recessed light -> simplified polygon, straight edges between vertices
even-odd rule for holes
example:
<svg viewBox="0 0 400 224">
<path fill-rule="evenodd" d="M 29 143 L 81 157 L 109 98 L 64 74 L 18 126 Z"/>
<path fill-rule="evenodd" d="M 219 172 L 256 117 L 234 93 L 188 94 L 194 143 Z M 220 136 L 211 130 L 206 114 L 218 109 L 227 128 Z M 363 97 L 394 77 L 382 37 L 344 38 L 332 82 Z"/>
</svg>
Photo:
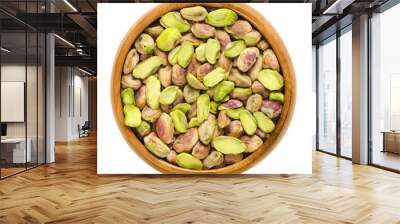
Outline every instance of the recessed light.
<svg viewBox="0 0 400 224">
<path fill-rule="evenodd" d="M 56 34 L 53 35 L 68 45 L 74 48 L 75 48 L 75 45 L 65 39 L 60 36 Z"/>
<path fill-rule="evenodd" d="M 1 51 L 3 51 L 7 53 L 10 53 L 12 51 L 4 47 L 1 47 L 1 49 L 0 47 Z"/>
<path fill-rule="evenodd" d="M 67 0 L 63 0 L 65 4 L 67 4 L 73 11 L 78 12 L 78 10 Z"/>
</svg>

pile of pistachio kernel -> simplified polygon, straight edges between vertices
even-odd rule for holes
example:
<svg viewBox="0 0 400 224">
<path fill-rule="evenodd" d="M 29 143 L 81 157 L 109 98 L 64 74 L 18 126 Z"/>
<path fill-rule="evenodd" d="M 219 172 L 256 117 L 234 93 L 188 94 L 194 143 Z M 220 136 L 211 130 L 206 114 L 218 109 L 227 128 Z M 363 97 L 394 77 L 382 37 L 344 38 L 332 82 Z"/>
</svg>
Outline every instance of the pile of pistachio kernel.
<svg viewBox="0 0 400 224">
<path fill-rule="evenodd" d="M 207 9 L 198 5 L 167 13 L 140 34 L 126 57 L 121 82 L 121 96 L 123 104 L 124 120 L 125 125 L 132 128 L 148 150 L 156 156 L 178 166 L 189 169 L 216 169 L 239 162 L 251 153 L 257 150 L 274 130 L 284 102 L 284 80 L 280 72 L 280 66 L 276 56 L 266 40 L 261 35 L 249 22 L 238 17 L 234 11 L 225 8 Z"/>
</svg>

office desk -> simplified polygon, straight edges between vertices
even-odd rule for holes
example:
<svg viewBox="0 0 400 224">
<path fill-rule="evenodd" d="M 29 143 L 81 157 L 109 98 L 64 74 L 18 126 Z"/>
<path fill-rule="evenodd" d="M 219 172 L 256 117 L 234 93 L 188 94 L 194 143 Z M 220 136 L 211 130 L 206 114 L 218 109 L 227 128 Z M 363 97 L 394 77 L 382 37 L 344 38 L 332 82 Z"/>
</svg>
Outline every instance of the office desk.
<svg viewBox="0 0 400 224">
<path fill-rule="evenodd" d="M 400 132 L 398 131 L 384 131 L 383 134 L 383 152 L 390 152 L 398 154 L 400 154 Z"/>
<path fill-rule="evenodd" d="M 30 138 L 27 138 L 26 142 L 28 143 L 26 149 L 26 154 L 25 151 L 25 138 L 4 138 L 6 139 L 1 139 L 1 144 L 2 156 L 7 162 L 12 163 L 20 163 L 31 162 L 31 148 L 32 142 Z M 7 155 L 12 154 L 12 159 L 11 161 L 11 155 L 9 156 Z M 5 156 L 10 157 L 10 158 L 5 158 Z"/>
</svg>

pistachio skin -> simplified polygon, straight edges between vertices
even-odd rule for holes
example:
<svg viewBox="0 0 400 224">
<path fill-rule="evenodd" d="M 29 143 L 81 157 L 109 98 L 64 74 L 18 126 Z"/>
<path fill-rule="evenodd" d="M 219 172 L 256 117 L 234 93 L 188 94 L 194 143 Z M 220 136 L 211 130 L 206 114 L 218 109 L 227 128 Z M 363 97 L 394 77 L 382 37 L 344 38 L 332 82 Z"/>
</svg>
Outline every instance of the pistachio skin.
<svg viewBox="0 0 400 224">
<path fill-rule="evenodd" d="M 262 57 L 260 54 L 257 58 L 256 62 L 255 63 L 249 71 L 248 74 L 251 79 L 253 82 L 257 80 L 257 76 L 260 70 L 261 72 L 263 65 Z"/>
<path fill-rule="evenodd" d="M 227 136 L 229 136 L 233 137 L 238 138 L 243 135 L 243 130 L 244 132 L 242 125 L 240 121 L 236 120 L 234 120 L 225 128 L 225 132 Z"/>
<path fill-rule="evenodd" d="M 218 127 L 222 129 L 228 126 L 231 122 L 230 118 L 226 115 L 225 111 L 221 111 L 218 115 L 218 120 L 217 118 L 218 123 Z"/>
<path fill-rule="evenodd" d="M 178 153 L 185 152 L 189 152 L 198 141 L 199 140 L 198 135 L 198 130 L 195 128 L 189 128 L 186 133 L 179 135 L 173 144 L 173 149 Z"/>
<path fill-rule="evenodd" d="M 198 129 L 199 137 L 200 141 L 204 144 L 207 145 L 211 142 L 216 126 L 216 120 L 215 116 L 210 114 L 208 117 L 208 119 L 202 123 Z"/>
<path fill-rule="evenodd" d="M 207 10 L 204 7 L 200 6 L 196 6 L 192 7 L 189 7 L 181 9 L 180 12 L 183 18 L 184 18 L 188 20 L 197 22 L 204 21 L 205 19 L 208 14 Z"/>
<path fill-rule="evenodd" d="M 213 66 L 212 65 L 208 63 L 205 63 L 203 64 L 198 67 L 197 67 L 196 71 L 196 75 L 198 80 L 202 81 L 207 74 L 213 70 Z"/>
<path fill-rule="evenodd" d="M 153 38 L 148 34 L 145 33 L 141 34 L 135 42 L 135 47 L 138 52 L 142 54 L 151 54 L 153 51 L 155 47 L 155 44 Z"/>
<path fill-rule="evenodd" d="M 194 25 L 193 23 L 191 30 L 195 37 L 202 39 L 210 38 L 210 37 L 214 36 L 215 30 L 215 28 L 207 24 L 203 23 L 195 23 Z"/>
<path fill-rule="evenodd" d="M 171 163 L 174 164 L 176 164 L 176 160 L 177 154 L 174 150 L 170 150 L 170 153 L 167 155 L 166 160 Z"/>
<path fill-rule="evenodd" d="M 174 126 L 171 118 L 168 114 L 164 113 L 162 113 L 155 123 L 155 127 L 157 135 L 165 144 L 169 144 L 173 142 L 174 138 Z"/>
<path fill-rule="evenodd" d="M 249 87 L 252 85 L 252 81 L 250 77 L 247 75 L 243 75 L 240 71 L 236 69 L 232 69 L 232 70 L 228 78 L 228 80 L 232 81 L 234 82 L 236 87 L 242 87 L 244 88 Z"/>
<path fill-rule="evenodd" d="M 226 75 L 225 76 L 229 75 L 229 73 L 232 67 L 232 63 L 231 59 L 227 58 L 224 54 L 223 52 L 220 56 L 216 65 L 219 67 L 223 68 L 226 73 L 225 73 Z"/>
<path fill-rule="evenodd" d="M 261 111 L 265 114 L 270 118 L 273 119 L 277 118 L 280 114 L 282 110 L 282 105 L 279 103 L 274 101 L 264 100 L 261 109 Z"/>
<path fill-rule="evenodd" d="M 273 50 L 272 49 L 268 49 L 264 51 L 263 56 L 263 68 L 275 70 L 279 72 L 280 70 L 280 66 L 277 58 Z"/>
<path fill-rule="evenodd" d="M 227 165 L 236 164 L 234 163 L 240 162 L 243 158 L 243 154 L 227 154 L 225 155 L 224 156 L 224 163 Z"/>
<path fill-rule="evenodd" d="M 251 95 L 247 100 L 246 105 L 246 109 L 251 112 L 255 112 L 260 110 L 262 105 L 263 100 L 262 96 L 258 94 L 253 94 L 255 95 Z"/>
<path fill-rule="evenodd" d="M 207 157 L 210 151 L 210 147 L 207 145 L 205 145 L 200 142 L 199 142 L 193 147 L 192 151 L 192 155 L 197 158 L 201 160 Z"/>
<path fill-rule="evenodd" d="M 161 110 L 157 109 L 153 109 L 149 107 L 145 106 L 142 111 L 141 115 L 143 120 L 147 121 L 151 123 L 155 122 L 161 115 L 162 114 Z"/>
<path fill-rule="evenodd" d="M 211 167 L 216 167 L 220 165 L 224 162 L 224 157 L 222 153 L 217 151 L 213 151 L 204 159 L 203 164 L 203 166 L 208 169 L 213 168 Z"/>
<path fill-rule="evenodd" d="M 264 51 L 270 47 L 268 42 L 266 40 L 262 39 L 257 43 L 257 46 L 259 49 Z"/>
<path fill-rule="evenodd" d="M 221 104 L 218 108 L 218 110 L 222 110 L 231 109 L 241 108 L 243 105 L 243 103 L 241 101 L 233 99 L 231 99 Z"/>
<path fill-rule="evenodd" d="M 252 27 L 250 23 L 248 21 L 244 20 L 236 20 L 232 25 L 225 27 L 225 30 L 229 33 L 233 35 L 236 39 L 242 38 L 248 33 L 252 31 Z"/>
<path fill-rule="evenodd" d="M 250 153 L 256 151 L 263 143 L 262 139 L 256 135 L 252 136 L 243 136 L 240 138 L 239 139 L 247 146 L 246 153 Z"/>
<path fill-rule="evenodd" d="M 171 85 L 172 81 L 172 70 L 171 66 L 167 65 L 169 66 L 164 67 L 159 69 L 158 74 L 158 79 L 159 79 L 161 84 L 163 87 L 167 87 Z"/>
<path fill-rule="evenodd" d="M 190 25 L 187 21 L 182 18 L 180 13 L 178 12 L 169 12 L 167 13 L 161 17 L 160 22 L 160 24 L 168 29 L 169 28 L 176 28 L 179 32 L 183 33 L 189 30 L 190 29 Z"/>
<path fill-rule="evenodd" d="M 186 83 L 186 70 L 177 64 L 175 64 L 174 66 L 173 64 L 171 78 L 173 84 L 180 87 L 180 86 L 184 86 Z"/>
<path fill-rule="evenodd" d="M 124 64 L 123 71 L 124 74 L 128 74 L 132 72 L 135 66 L 138 64 L 139 60 L 139 55 L 136 49 L 131 49 L 128 53 L 125 60 Z"/>
<path fill-rule="evenodd" d="M 259 57 L 259 52 L 258 48 L 254 47 L 249 47 L 251 48 L 247 48 L 242 51 L 241 52 L 237 60 L 237 65 L 239 70 L 243 72 L 247 72 L 255 63 L 257 60 L 258 55 Z"/>
<path fill-rule="evenodd" d="M 142 86 L 141 86 L 137 92 L 136 91 L 135 98 L 136 105 L 141 111 L 146 105 L 146 99 L 147 101 L 146 92 L 146 86 L 144 85 Z"/>
<path fill-rule="evenodd" d="M 149 34 L 152 38 L 157 38 L 161 33 L 164 29 L 163 27 L 158 25 L 158 26 L 149 27 L 145 29 L 145 33 Z"/>
<path fill-rule="evenodd" d="M 186 34 L 179 39 L 176 43 L 176 44 L 180 44 L 186 41 L 193 45 L 194 47 L 198 47 L 199 45 L 203 43 L 202 41 L 198 39 L 191 33 L 188 33 Z"/>
<path fill-rule="evenodd" d="M 128 88 L 133 88 L 131 89 L 135 90 L 139 89 L 142 85 L 141 81 L 137 79 L 134 79 L 131 74 L 127 75 L 123 75 L 121 78 L 121 86 L 123 89 Z"/>
<path fill-rule="evenodd" d="M 269 90 L 268 90 L 258 81 L 254 81 L 251 87 L 253 93 L 258 94 L 260 94 L 263 98 L 267 98 L 269 95 Z"/>
<path fill-rule="evenodd" d="M 156 135 L 154 132 L 152 132 L 143 139 L 145 147 L 155 155 L 160 158 L 164 158 L 168 156 L 171 150 L 170 150 L 168 146 L 163 143 Z"/>
<path fill-rule="evenodd" d="M 216 30 L 215 33 L 215 39 L 219 41 L 221 45 L 222 49 L 225 49 L 227 45 L 231 42 L 231 39 L 228 33 L 224 31 L 220 30 Z"/>
</svg>

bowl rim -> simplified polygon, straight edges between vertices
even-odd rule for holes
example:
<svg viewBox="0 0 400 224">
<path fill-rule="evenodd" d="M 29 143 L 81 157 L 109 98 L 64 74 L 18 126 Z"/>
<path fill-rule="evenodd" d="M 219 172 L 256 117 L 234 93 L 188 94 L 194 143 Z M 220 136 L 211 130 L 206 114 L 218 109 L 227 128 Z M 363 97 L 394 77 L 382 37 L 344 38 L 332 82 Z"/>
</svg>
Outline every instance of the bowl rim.
<svg viewBox="0 0 400 224">
<path fill-rule="evenodd" d="M 163 173 L 176 174 L 228 174 L 241 173 L 256 165 L 272 152 L 285 134 L 290 123 L 295 109 L 296 89 L 296 77 L 294 68 L 289 54 L 284 43 L 278 33 L 263 15 L 245 3 L 210 3 L 195 2 L 191 3 L 162 3 L 157 5 L 147 12 L 131 26 L 121 42 L 115 57 L 111 78 L 111 98 L 114 117 L 117 123 L 119 130 L 130 147 L 138 156 L 148 164 L 157 170 Z M 200 6 L 214 8 L 227 8 L 235 11 L 238 15 L 251 23 L 262 35 L 267 40 L 278 59 L 280 66 L 280 73 L 283 75 L 285 83 L 284 89 L 285 93 L 285 101 L 283 104 L 281 114 L 275 129 L 267 140 L 263 141 L 263 145 L 244 159 L 237 163 L 220 168 L 207 170 L 193 170 L 180 167 L 158 158 L 150 152 L 136 136 L 135 132 L 130 128 L 125 126 L 123 120 L 123 109 L 120 94 L 121 87 L 120 82 L 122 74 L 123 65 L 127 54 L 132 47 L 137 37 L 149 26 L 167 12 L 177 10 L 192 6 Z"/>
</svg>

